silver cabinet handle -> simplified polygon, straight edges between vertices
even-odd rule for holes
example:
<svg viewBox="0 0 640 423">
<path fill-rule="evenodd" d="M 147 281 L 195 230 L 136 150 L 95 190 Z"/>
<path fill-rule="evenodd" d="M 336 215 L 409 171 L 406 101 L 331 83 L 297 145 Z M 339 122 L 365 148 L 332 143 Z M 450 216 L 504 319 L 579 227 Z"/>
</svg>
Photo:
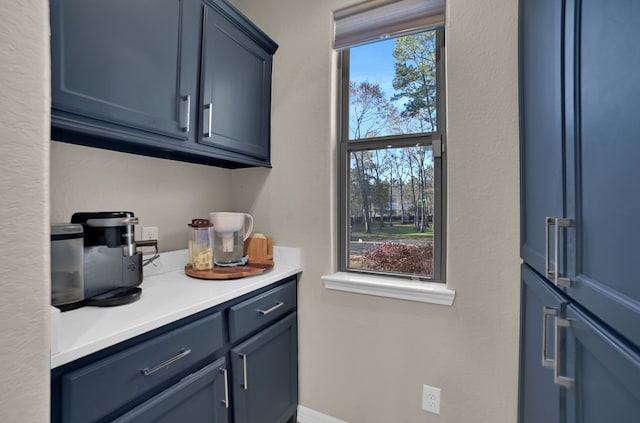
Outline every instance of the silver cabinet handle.
<svg viewBox="0 0 640 423">
<path fill-rule="evenodd" d="M 543 317 L 542 340 L 542 367 L 548 367 L 553 368 L 555 364 L 555 360 L 549 359 L 547 355 L 548 347 L 547 338 L 548 316 L 556 316 L 558 311 L 554 308 L 543 306 Z"/>
<path fill-rule="evenodd" d="M 181 124 L 181 129 L 188 133 L 190 129 L 190 124 L 191 102 L 190 95 L 181 97 L 180 112 L 180 117 L 179 117 Z"/>
<path fill-rule="evenodd" d="M 247 358 L 246 354 L 242 354 L 241 356 L 243 361 L 243 389 L 246 390 L 248 389 L 247 368 Z"/>
<path fill-rule="evenodd" d="M 207 129 L 204 133 L 204 137 L 211 137 L 212 135 L 212 127 L 213 109 L 213 105 L 214 104 L 210 103 L 206 105 L 205 104 L 204 108 L 208 109 L 208 113 L 206 114 L 207 118 L 207 123 L 206 127 Z"/>
<path fill-rule="evenodd" d="M 572 225 L 572 221 L 569 219 L 555 218 L 555 260 L 554 281 L 555 285 L 561 287 L 570 287 L 571 283 L 570 279 L 559 276 L 559 231 L 561 227 L 569 227 Z"/>
<path fill-rule="evenodd" d="M 564 228 L 572 226 L 573 222 L 571 219 L 558 218 L 550 217 L 546 217 L 545 221 L 546 243 L 545 249 L 546 275 L 554 280 L 554 284 L 559 287 L 567 287 L 571 286 L 571 279 L 559 276 L 559 231 L 561 227 Z M 551 226 L 554 226 L 554 248 L 555 246 L 554 257 L 555 261 L 553 271 L 550 267 L 550 238 L 549 231 Z"/>
<path fill-rule="evenodd" d="M 177 355 L 156 366 L 152 368 L 146 368 L 141 370 L 144 376 L 148 376 L 169 365 L 185 357 L 191 353 L 191 349 L 186 349 L 188 350 L 184 350 Z"/>
<path fill-rule="evenodd" d="M 228 379 L 228 371 L 223 368 L 218 369 L 223 373 L 224 381 L 224 400 L 222 401 L 227 409 L 229 408 L 229 400 Z"/>
<path fill-rule="evenodd" d="M 259 314 L 264 315 L 266 315 L 270 313 L 283 306 L 284 304 L 284 302 L 277 302 L 275 305 L 267 309 L 268 310 L 258 309 L 256 310 Z"/>
<path fill-rule="evenodd" d="M 554 222 L 554 217 L 546 217 L 545 220 L 545 272 L 547 277 L 553 277 L 553 271 L 550 267 L 550 228 Z"/>
<path fill-rule="evenodd" d="M 569 389 L 572 385 L 573 379 L 565 376 L 560 376 L 561 366 L 561 350 L 562 332 L 562 328 L 569 328 L 571 325 L 569 320 L 563 319 L 556 317 L 555 320 L 555 335 L 554 339 L 555 345 L 555 352 L 554 373 L 554 383 L 558 385 Z"/>
</svg>

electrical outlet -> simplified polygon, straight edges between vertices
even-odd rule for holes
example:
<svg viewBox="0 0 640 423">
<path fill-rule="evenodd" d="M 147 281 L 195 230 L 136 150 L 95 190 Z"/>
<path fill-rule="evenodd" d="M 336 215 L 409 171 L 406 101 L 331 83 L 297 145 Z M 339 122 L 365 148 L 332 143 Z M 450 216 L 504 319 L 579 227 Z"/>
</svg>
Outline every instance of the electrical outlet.
<svg viewBox="0 0 640 423">
<path fill-rule="evenodd" d="M 422 405 L 422 409 L 429 412 L 436 414 L 440 414 L 440 405 L 441 389 L 426 385 L 423 385 Z"/>
<path fill-rule="evenodd" d="M 158 240 L 158 227 L 156 226 L 151 226 L 149 227 L 142 227 L 141 236 L 141 240 L 145 241 L 148 240 Z"/>
</svg>

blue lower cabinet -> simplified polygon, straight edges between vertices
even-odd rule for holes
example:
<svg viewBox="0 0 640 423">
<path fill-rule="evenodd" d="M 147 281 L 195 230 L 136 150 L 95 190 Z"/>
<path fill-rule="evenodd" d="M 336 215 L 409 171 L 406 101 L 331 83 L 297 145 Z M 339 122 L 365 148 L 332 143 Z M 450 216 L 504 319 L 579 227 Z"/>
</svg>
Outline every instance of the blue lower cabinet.
<svg viewBox="0 0 640 423">
<path fill-rule="evenodd" d="M 637 346 L 617 334 L 554 287 L 527 265 L 522 266 L 520 360 L 519 423 L 636 423 L 640 414 L 640 351 Z"/>
<path fill-rule="evenodd" d="M 158 391 L 196 370 L 211 357 L 221 356 L 224 344 L 222 314 L 215 312 L 169 331 L 73 370 L 64 373 L 60 378 L 60 395 L 61 421 L 65 423 L 83 423 L 107 420 L 118 414 L 132 401 Z"/>
<path fill-rule="evenodd" d="M 228 374 L 225 358 L 221 358 L 197 372 L 186 377 L 178 383 L 152 398 L 114 421 L 114 423 L 173 423 L 178 422 L 201 423 L 225 423 L 229 421 L 229 412 Z"/>
<path fill-rule="evenodd" d="M 558 339 L 566 341 L 566 364 L 562 374 L 557 375 L 567 381 L 566 398 L 566 413 L 564 421 L 568 423 L 599 423 L 606 422 L 627 423 L 638 422 L 640 418 L 640 352 L 586 314 L 571 304 L 567 309 L 566 318 L 559 321 L 558 328 Z"/>
<path fill-rule="evenodd" d="M 231 358 L 233 374 L 233 410 L 235 423 L 276 423 L 295 422 L 296 416 L 298 393 L 297 365 L 291 365 L 297 362 L 297 313 L 292 314 L 231 349 Z"/>
<path fill-rule="evenodd" d="M 296 276 L 282 280 L 268 288 L 261 289 L 111 347 L 51 370 L 51 423 L 58 423 L 201 423 L 295 423 L 298 397 Z M 244 323 L 236 341 L 229 340 L 231 314 Z"/>
<path fill-rule="evenodd" d="M 555 356 L 554 347 L 554 318 L 561 314 L 567 302 L 528 266 L 522 266 L 521 298 L 520 355 L 519 423 L 560 423 L 562 406 L 564 402 L 560 386 L 554 383 L 553 373 Z"/>
</svg>

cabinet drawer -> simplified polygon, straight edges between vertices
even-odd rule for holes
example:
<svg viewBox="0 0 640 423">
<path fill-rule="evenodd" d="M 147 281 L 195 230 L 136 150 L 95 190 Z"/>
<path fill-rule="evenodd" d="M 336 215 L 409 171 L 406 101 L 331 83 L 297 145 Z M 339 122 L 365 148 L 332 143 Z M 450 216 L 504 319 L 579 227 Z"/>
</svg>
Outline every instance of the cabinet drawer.
<svg viewBox="0 0 640 423">
<path fill-rule="evenodd" d="M 173 423 L 177 422 L 192 423 L 223 423 L 228 421 L 228 414 L 227 410 L 228 404 L 228 382 L 225 358 L 223 357 L 193 374 L 186 377 L 179 382 L 115 420 L 111 423 Z"/>
<path fill-rule="evenodd" d="M 64 423 L 88 423 L 101 419 L 139 396 L 174 377 L 178 377 L 196 363 L 213 354 L 223 346 L 222 313 L 218 312 L 122 351 L 97 362 L 64 375 L 61 381 L 62 397 L 61 412 Z"/>
<path fill-rule="evenodd" d="M 267 325 L 277 320 L 288 313 L 296 307 L 297 296 L 296 289 L 296 282 L 295 278 L 289 282 L 255 297 L 231 307 L 229 311 L 229 325 L 230 341 L 234 342 L 258 329 Z"/>
</svg>

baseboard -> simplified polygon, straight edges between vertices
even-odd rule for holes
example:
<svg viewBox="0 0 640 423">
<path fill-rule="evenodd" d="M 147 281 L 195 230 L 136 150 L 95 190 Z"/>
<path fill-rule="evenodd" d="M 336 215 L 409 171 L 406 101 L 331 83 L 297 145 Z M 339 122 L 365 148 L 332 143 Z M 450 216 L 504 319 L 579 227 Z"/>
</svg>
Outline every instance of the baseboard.
<svg viewBox="0 0 640 423">
<path fill-rule="evenodd" d="M 347 422 L 324 414 L 306 407 L 299 405 L 297 419 L 299 423 L 347 423 Z"/>
</svg>

